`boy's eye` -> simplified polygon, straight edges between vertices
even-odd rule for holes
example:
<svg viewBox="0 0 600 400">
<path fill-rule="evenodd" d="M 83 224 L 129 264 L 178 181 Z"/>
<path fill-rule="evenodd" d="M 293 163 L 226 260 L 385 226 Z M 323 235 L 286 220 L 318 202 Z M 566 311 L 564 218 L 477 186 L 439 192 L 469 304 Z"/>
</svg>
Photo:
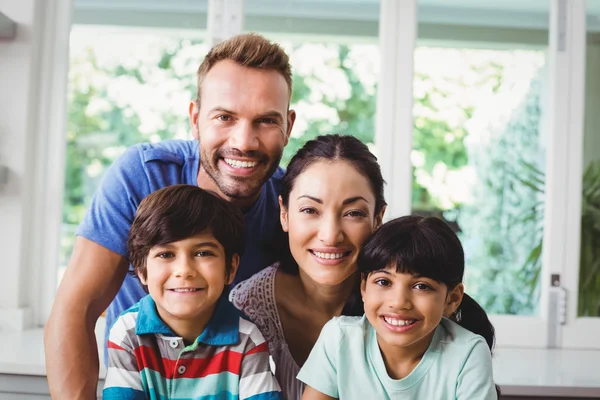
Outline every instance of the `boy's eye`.
<svg viewBox="0 0 600 400">
<path fill-rule="evenodd" d="M 167 259 L 170 258 L 174 257 L 174 254 L 170 252 L 161 252 L 156 255 L 156 257 L 161 258 Z"/>
<path fill-rule="evenodd" d="M 197 251 L 195 255 L 198 257 L 206 257 L 213 256 L 214 254 L 213 252 L 205 250 L 201 250 L 203 251 Z"/>
</svg>

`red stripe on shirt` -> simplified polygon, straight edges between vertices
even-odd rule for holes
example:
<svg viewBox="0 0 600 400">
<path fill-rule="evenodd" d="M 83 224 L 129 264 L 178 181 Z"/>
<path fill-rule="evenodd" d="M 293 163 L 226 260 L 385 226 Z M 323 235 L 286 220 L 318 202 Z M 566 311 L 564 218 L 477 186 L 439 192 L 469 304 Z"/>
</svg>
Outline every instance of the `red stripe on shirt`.
<svg viewBox="0 0 600 400">
<path fill-rule="evenodd" d="M 164 377 L 168 379 L 183 378 L 202 378 L 206 376 L 223 372 L 228 372 L 239 375 L 243 355 L 241 353 L 229 350 L 225 350 L 205 358 L 192 358 L 188 359 L 184 358 L 179 359 L 179 364 L 177 361 L 166 358 L 159 358 L 155 349 L 147 346 L 139 346 L 134 351 L 138 364 L 138 371 L 148 368 L 158 372 Z M 178 370 L 181 366 L 185 366 L 185 371 L 181 374 Z"/>
<path fill-rule="evenodd" d="M 117 344 L 109 340 L 107 343 L 107 347 L 110 348 L 121 350 L 125 351 L 125 349 Z"/>
<path fill-rule="evenodd" d="M 248 351 L 245 355 L 249 355 L 261 352 L 267 352 L 268 350 L 268 345 L 266 341 Z"/>
</svg>

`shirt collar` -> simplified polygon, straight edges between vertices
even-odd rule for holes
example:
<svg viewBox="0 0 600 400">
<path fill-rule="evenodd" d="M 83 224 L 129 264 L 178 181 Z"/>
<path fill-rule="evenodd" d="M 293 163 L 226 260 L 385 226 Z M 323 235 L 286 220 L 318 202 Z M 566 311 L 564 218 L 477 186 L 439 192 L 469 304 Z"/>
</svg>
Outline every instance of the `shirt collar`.
<svg viewBox="0 0 600 400">
<path fill-rule="evenodd" d="M 196 340 L 199 343 L 216 346 L 235 345 L 239 340 L 239 323 L 240 313 L 228 300 L 228 295 L 226 289 L 218 300 L 212 316 L 204 330 Z M 136 335 L 151 334 L 162 334 L 175 337 L 177 336 L 167 324 L 162 320 L 158 314 L 155 303 L 151 296 L 148 295 L 140 300 L 137 320 L 136 325 Z"/>
</svg>

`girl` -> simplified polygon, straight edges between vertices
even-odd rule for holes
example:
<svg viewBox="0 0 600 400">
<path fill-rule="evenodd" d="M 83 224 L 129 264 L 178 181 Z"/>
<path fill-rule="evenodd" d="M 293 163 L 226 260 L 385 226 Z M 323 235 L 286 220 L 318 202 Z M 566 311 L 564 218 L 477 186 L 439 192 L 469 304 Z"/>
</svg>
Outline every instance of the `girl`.
<svg viewBox="0 0 600 400">
<path fill-rule="evenodd" d="M 282 183 L 280 202 L 280 216 L 282 227 L 287 234 L 286 242 L 276 244 L 282 253 L 277 264 L 267 268 L 235 287 L 229 296 L 232 303 L 254 321 L 267 341 L 275 364 L 275 375 L 281 386 L 284 397 L 289 400 L 299 400 L 305 387 L 296 377 L 318 338 L 322 328 L 332 317 L 342 315 L 363 315 L 363 308 L 360 299 L 357 260 L 360 250 L 367 239 L 381 223 L 385 207 L 383 192 L 384 181 L 376 158 L 362 142 L 352 136 L 324 135 L 306 143 L 290 161 Z"/>
<path fill-rule="evenodd" d="M 464 270 L 464 254 L 459 239 L 444 221 L 432 217 L 406 216 L 387 222 L 375 233 L 362 250 L 358 260 L 358 267 L 361 274 L 361 293 L 364 304 L 365 317 L 336 317 L 325 325 L 318 340 L 297 378 L 307 385 L 303 399 L 426 399 L 497 399 L 497 392 L 493 381 L 491 354 L 494 343 L 494 330 L 485 312 L 473 299 L 466 294 L 462 283 Z"/>
</svg>

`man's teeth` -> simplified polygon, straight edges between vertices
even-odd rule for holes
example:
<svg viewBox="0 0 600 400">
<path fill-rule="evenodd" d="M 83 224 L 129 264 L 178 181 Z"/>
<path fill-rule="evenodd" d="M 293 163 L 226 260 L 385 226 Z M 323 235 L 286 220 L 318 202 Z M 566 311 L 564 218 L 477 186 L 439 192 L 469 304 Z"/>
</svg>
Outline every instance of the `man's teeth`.
<svg viewBox="0 0 600 400">
<path fill-rule="evenodd" d="M 259 163 L 256 161 L 251 162 L 249 161 L 241 161 L 232 159 L 224 158 L 224 161 L 229 165 L 235 168 L 250 168 L 254 167 Z"/>
<path fill-rule="evenodd" d="M 415 320 L 403 320 L 386 317 L 383 317 L 386 322 L 391 325 L 396 326 L 408 326 L 413 324 L 417 321 Z"/>
<path fill-rule="evenodd" d="M 200 290 L 201 289 L 193 288 L 175 288 L 177 289 L 172 289 L 173 291 L 178 292 L 192 292 Z"/>
<path fill-rule="evenodd" d="M 338 259 L 344 256 L 344 253 L 330 253 L 316 252 L 317 251 L 313 252 L 317 257 L 324 259 Z"/>
</svg>

